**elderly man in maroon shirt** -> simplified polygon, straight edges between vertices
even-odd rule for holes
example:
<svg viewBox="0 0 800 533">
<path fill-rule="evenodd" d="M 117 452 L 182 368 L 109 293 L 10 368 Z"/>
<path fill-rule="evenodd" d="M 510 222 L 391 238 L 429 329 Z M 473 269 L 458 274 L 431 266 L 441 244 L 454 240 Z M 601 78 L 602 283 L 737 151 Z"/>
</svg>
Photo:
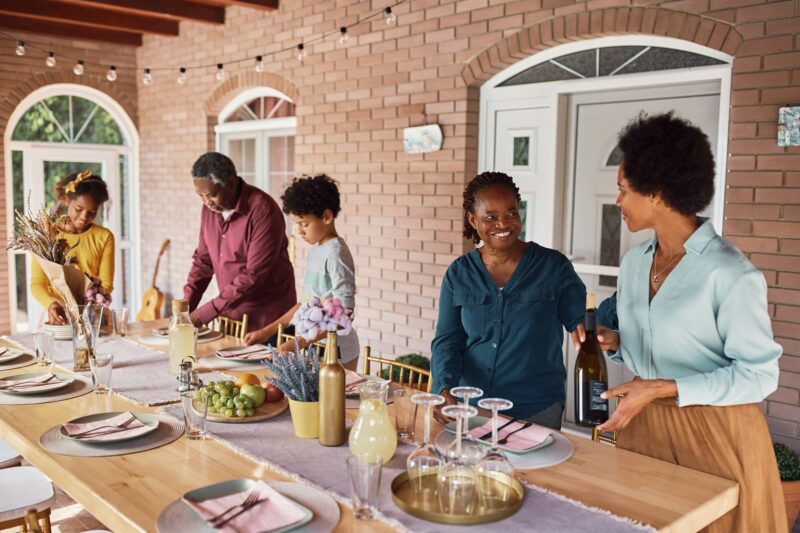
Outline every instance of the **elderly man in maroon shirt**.
<svg viewBox="0 0 800 533">
<path fill-rule="evenodd" d="M 289 259 L 285 222 L 279 206 L 269 195 L 238 177 L 233 162 L 223 154 L 210 152 L 200 157 L 192 167 L 194 186 L 203 203 L 199 241 L 184 291 L 184 297 L 189 300 L 192 321 L 197 325 L 208 323 L 220 315 L 239 320 L 246 313 L 249 318 L 249 328 L 260 328 L 273 322 L 297 302 L 293 268 Z M 198 307 L 201 298 L 208 286 L 213 274 L 216 278 L 220 293 L 210 301 Z"/>
</svg>

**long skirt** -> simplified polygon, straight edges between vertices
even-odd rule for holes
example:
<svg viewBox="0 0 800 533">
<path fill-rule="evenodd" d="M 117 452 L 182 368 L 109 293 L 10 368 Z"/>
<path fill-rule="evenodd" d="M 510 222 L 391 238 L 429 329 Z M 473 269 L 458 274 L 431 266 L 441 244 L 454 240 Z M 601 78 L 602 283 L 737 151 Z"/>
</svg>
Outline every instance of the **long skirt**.
<svg viewBox="0 0 800 533">
<path fill-rule="evenodd" d="M 693 406 L 678 408 L 673 400 L 652 402 L 630 422 L 628 427 L 620 431 L 617 440 L 617 447 L 738 482 L 740 489 L 739 505 L 702 530 L 710 532 L 787 532 L 787 520 L 781 485 L 771 439 L 766 422 L 758 404 L 730 406 Z"/>
</svg>

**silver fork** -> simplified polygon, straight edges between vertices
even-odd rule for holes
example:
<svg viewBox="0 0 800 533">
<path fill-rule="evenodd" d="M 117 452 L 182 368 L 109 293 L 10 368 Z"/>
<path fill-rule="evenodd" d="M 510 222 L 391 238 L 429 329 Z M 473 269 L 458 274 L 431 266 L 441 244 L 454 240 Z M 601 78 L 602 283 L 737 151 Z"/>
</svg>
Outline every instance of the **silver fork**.
<svg viewBox="0 0 800 533">
<path fill-rule="evenodd" d="M 122 423 L 115 425 L 104 425 L 98 426 L 89 430 L 75 434 L 69 435 L 74 438 L 77 437 L 85 436 L 89 434 L 95 434 L 98 430 L 105 429 L 124 429 L 136 420 L 137 420 L 135 416 L 131 416 L 130 418 Z M 105 431 L 99 433 L 104 434 L 107 432 Z M 115 431 L 108 431 L 109 433 Z"/>
<path fill-rule="evenodd" d="M 215 516 L 207 520 L 209 524 L 215 527 L 218 527 L 228 522 L 228 520 L 222 520 L 223 517 L 235 509 L 240 508 L 246 509 L 255 504 L 259 498 L 259 492 L 252 488 L 244 501 L 227 509 Z"/>
</svg>

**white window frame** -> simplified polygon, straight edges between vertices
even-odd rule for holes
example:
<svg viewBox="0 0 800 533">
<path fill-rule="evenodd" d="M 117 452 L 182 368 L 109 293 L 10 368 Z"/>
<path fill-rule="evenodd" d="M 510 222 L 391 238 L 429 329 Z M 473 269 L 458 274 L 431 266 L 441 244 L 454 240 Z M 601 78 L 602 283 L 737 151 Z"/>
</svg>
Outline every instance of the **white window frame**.
<svg viewBox="0 0 800 533">
<path fill-rule="evenodd" d="M 494 146 L 494 111 L 514 105 L 515 100 L 540 100 L 553 110 L 550 127 L 553 132 L 565 132 L 567 116 L 568 95 L 579 93 L 609 91 L 718 80 L 720 88 L 716 173 L 713 223 L 718 230 L 722 229 L 726 178 L 729 109 L 733 56 L 695 43 L 673 38 L 638 34 L 595 38 L 559 45 L 537 53 L 514 64 L 493 76 L 481 86 L 480 98 L 478 172 L 493 170 L 486 167 Z M 565 80 L 500 87 L 498 84 L 533 66 L 566 54 L 612 46 L 646 46 L 670 48 L 702 55 L 721 60 L 724 64 L 710 66 L 590 78 Z M 569 192 L 571 185 L 564 175 L 565 167 L 562 157 L 566 152 L 565 140 L 561 134 L 558 139 L 555 170 L 551 178 L 556 185 L 555 190 Z M 576 271 L 588 274 L 618 275 L 618 267 L 602 267 L 586 265 L 587 271 L 579 270 L 581 264 L 575 263 Z M 553 227 L 568 228 L 569 209 L 557 209 Z M 551 242 L 558 247 L 562 244 L 562 234 L 555 228 L 552 234 L 541 240 Z"/>
<path fill-rule="evenodd" d="M 121 155 L 127 156 L 129 168 L 130 189 L 129 196 L 131 212 L 129 246 L 121 246 L 119 235 L 115 235 L 117 243 L 117 264 L 121 265 L 122 249 L 127 248 L 131 254 L 131 270 L 130 274 L 131 294 L 130 308 L 136 310 L 140 306 L 141 292 L 141 247 L 139 155 L 140 140 L 136 126 L 122 106 L 110 96 L 95 88 L 76 84 L 61 83 L 49 85 L 38 89 L 29 94 L 21 101 L 10 115 L 4 135 L 4 146 L 6 189 L 6 227 L 12 232 L 14 219 L 12 151 L 23 151 L 23 166 L 30 165 L 30 156 L 24 153 L 34 147 L 73 148 L 78 155 L 82 147 L 91 150 L 113 151 L 116 155 L 117 163 Z M 86 99 L 104 108 L 116 121 L 124 140 L 124 145 L 105 145 L 70 143 L 51 143 L 36 141 L 13 141 L 11 137 L 19 121 L 28 109 L 39 101 L 54 96 L 74 96 Z M 16 253 L 9 250 L 7 254 L 9 309 L 10 324 L 12 332 L 16 331 L 17 317 L 16 274 L 14 260 Z M 119 188 L 118 184 L 114 184 L 114 188 Z M 119 202 L 119 198 L 111 198 Z"/>
</svg>

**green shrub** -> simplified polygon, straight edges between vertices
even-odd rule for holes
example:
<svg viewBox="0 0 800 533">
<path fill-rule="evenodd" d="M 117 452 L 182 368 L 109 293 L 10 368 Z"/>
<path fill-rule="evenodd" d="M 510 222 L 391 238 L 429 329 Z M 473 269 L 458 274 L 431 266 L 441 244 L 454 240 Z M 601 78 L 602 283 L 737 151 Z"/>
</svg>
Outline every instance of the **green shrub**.
<svg viewBox="0 0 800 533">
<path fill-rule="evenodd" d="M 397 357 L 396 361 L 410 365 L 425 370 L 430 370 L 430 360 L 427 358 L 419 354 L 408 354 Z M 400 368 L 394 367 L 392 381 L 399 382 L 400 378 Z M 389 368 L 385 368 L 380 372 L 380 378 L 388 380 L 389 378 Z M 404 374 L 404 382 L 408 382 L 409 376 L 406 371 Z M 427 383 L 429 377 L 425 376 L 422 376 L 422 383 Z M 417 377 L 415 374 L 414 380 L 415 384 L 417 381 Z"/>
<path fill-rule="evenodd" d="M 774 449 L 778 465 L 781 481 L 793 481 L 800 480 L 800 460 L 796 454 L 791 449 L 785 445 L 780 443 L 774 443 Z"/>
</svg>

